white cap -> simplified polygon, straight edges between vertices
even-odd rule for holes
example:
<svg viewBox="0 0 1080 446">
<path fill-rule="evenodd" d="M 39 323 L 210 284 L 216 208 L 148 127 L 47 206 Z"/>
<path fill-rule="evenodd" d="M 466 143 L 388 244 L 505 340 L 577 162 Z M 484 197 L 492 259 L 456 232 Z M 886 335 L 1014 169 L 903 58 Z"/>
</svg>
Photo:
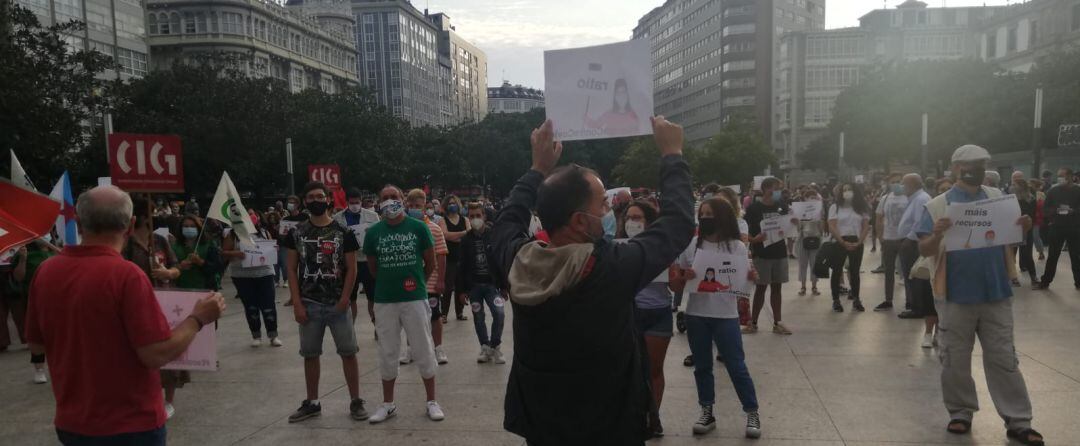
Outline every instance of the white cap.
<svg viewBox="0 0 1080 446">
<path fill-rule="evenodd" d="M 990 160 L 991 157 L 987 150 L 979 146 L 970 144 L 959 147 L 955 150 L 951 158 L 951 162 L 968 162 L 985 161 Z"/>
</svg>

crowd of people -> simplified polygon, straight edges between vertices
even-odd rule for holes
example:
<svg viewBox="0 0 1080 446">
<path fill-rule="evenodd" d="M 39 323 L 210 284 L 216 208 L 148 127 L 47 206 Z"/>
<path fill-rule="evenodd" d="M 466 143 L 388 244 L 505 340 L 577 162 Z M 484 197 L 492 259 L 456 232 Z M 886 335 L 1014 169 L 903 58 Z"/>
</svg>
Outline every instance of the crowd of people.
<svg viewBox="0 0 1080 446">
<path fill-rule="evenodd" d="M 1023 271 L 1036 291 L 1049 287 L 1065 244 L 1080 290 L 1080 190 L 1073 170 L 1059 169 L 1055 184 L 1014 173 L 1008 185 L 986 167 L 991 155 L 979 146 L 963 146 L 953 153 L 951 175 L 938 180 L 912 173 L 887 175 L 875 186 L 861 180 L 791 186 L 771 176 L 745 191 L 710 183 L 693 192 L 679 127 L 656 117 L 653 135 L 662 155 L 660 190 L 635 197 L 627 189 L 608 195 L 597 173 L 576 165 L 556 167 L 562 150 L 547 122 L 532 133 L 533 166 L 517 183 L 505 202 L 442 196 L 389 184 L 371 195 L 349 187 L 344 208 L 335 208 L 332 190 L 317 182 L 263 210 L 247 206 L 256 241 L 277 241 L 278 257 L 275 265 L 247 266 L 244 245 L 251 241 L 214 219 L 203 219 L 197 202 L 152 202 L 107 186 L 83 192 L 76 203 L 83 243 L 61 249 L 48 237 L 21 247 L 3 274 L 2 321 L 9 311 L 30 348 L 34 382 L 47 383 L 51 371 L 57 402 L 56 432 L 64 444 L 85 444 L 101 437 L 162 445 L 165 421 L 175 413 L 176 391 L 192 380 L 190 372 L 159 369 L 183 352 L 198 331 L 219 318 L 226 304 L 220 293 L 234 291 L 243 307 L 253 346 L 283 347 L 275 288 L 287 288 L 304 369 L 306 396 L 288 421 L 295 424 L 322 414 L 319 386 L 323 340 L 329 329 L 350 395 L 349 417 L 378 424 L 396 415 L 395 387 L 400 365 L 414 362 L 424 384 L 426 416 L 437 422 L 447 416 L 435 397 L 438 368 L 452 361 L 442 348 L 444 323 L 473 320 L 480 363 L 507 363 L 502 347 L 507 303 L 513 307 L 513 357 L 506 398 L 504 427 L 534 444 L 636 444 L 665 433 L 659 415 L 665 391 L 664 363 L 675 331 L 685 332 L 701 414 L 689 427 L 696 436 L 716 429 L 714 358 L 726 369 L 745 415 L 746 437 L 759 438 L 763 430 L 755 384 L 745 360 L 742 337 L 757 334 L 768 294 L 771 333 L 790 336 L 794 329 L 782 319 L 783 287 L 789 280 L 789 264 L 798 265 L 798 296 L 820 296 L 819 280 L 828 279 L 832 312 L 865 312 L 864 299 L 877 311 L 893 311 L 898 276 L 905 297 L 898 318 L 925 320 L 922 348 L 940 347 L 943 393 L 950 433 L 968 434 L 978 403 L 969 365 L 976 335 L 982 346 L 989 390 L 1010 436 L 1025 444 L 1042 444 L 1042 435 L 1031 428 L 1031 403 L 1015 357 L 1011 298 Z M 942 240 L 952 221 L 945 217 L 947 206 L 1005 195 L 1018 197 L 1024 241 L 1019 245 L 944 252 Z M 365 314 L 375 328 L 383 400 L 369 413 L 360 391 L 356 329 L 359 294 L 365 295 Z M 708 284 L 691 289 L 686 284 L 715 272 L 694 271 L 695 259 L 703 253 L 748 259 L 746 290 Z M 184 323 L 170 329 L 156 304 L 153 289 L 210 290 Z M 881 254 L 884 290 L 863 287 L 863 260 L 867 245 Z M 795 231 L 775 241 L 767 236 L 762 222 L 789 215 Z M 795 216 L 794 204 L 816 203 L 817 214 Z M 79 338 L 91 329 L 97 332 L 93 355 Z M 111 395 L 96 394 L 89 388 L 103 384 L 117 387 Z M 6 326 L 0 328 L 0 350 L 10 346 Z M 1041 277 L 1033 255 L 1047 251 Z"/>
</svg>

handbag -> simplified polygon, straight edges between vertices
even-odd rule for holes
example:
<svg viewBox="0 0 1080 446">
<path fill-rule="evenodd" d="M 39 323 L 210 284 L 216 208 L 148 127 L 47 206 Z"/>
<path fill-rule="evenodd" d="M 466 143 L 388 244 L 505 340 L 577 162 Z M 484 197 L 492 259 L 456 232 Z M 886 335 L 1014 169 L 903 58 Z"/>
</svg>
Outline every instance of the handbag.
<svg viewBox="0 0 1080 446">
<path fill-rule="evenodd" d="M 814 262 L 812 272 L 818 278 L 825 279 L 830 277 L 830 271 L 835 260 L 834 259 L 837 249 L 839 249 L 839 244 L 833 241 L 822 244 Z"/>
<path fill-rule="evenodd" d="M 821 238 L 817 236 L 811 236 L 802 238 L 802 244 L 804 249 L 809 251 L 814 250 L 821 248 Z"/>
</svg>

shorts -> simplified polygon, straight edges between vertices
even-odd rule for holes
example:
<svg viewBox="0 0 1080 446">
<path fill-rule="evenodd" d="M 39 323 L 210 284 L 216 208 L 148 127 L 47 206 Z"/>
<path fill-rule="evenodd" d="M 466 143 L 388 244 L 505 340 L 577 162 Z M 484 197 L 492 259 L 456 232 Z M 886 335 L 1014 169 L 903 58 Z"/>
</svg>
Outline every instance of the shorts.
<svg viewBox="0 0 1080 446">
<path fill-rule="evenodd" d="M 753 265 L 757 272 L 758 277 L 755 284 L 761 286 L 761 285 L 780 284 L 788 282 L 788 258 L 773 259 L 752 258 Z"/>
<path fill-rule="evenodd" d="M 441 301 L 442 300 L 440 295 L 432 293 L 429 293 L 428 298 L 428 302 L 430 309 L 431 317 L 431 321 L 441 321 L 442 314 Z"/>
<path fill-rule="evenodd" d="M 646 336 L 661 337 L 672 337 L 674 329 L 673 318 L 673 314 L 670 307 L 650 309 L 634 308 L 635 321 L 638 332 Z"/>
<path fill-rule="evenodd" d="M 357 279 L 350 297 L 351 302 L 357 302 L 360 291 L 360 285 L 362 285 L 366 299 L 372 302 L 375 291 L 375 278 L 371 273 L 369 268 L 367 262 L 359 262 L 358 264 Z"/>
<path fill-rule="evenodd" d="M 322 348 L 325 332 L 328 327 L 335 342 L 337 353 L 341 356 L 353 356 L 359 351 L 351 315 L 351 310 L 347 308 L 342 312 L 337 311 L 333 305 L 327 305 L 305 300 L 301 301 L 307 312 L 308 322 L 299 325 L 300 345 L 300 355 L 305 358 L 314 358 L 322 355 Z"/>
</svg>

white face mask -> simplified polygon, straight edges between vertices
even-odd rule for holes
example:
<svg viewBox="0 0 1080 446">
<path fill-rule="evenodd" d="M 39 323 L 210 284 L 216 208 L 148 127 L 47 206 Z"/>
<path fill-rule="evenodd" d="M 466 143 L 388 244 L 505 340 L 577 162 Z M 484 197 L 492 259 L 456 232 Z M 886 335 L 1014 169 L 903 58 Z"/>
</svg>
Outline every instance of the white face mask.
<svg viewBox="0 0 1080 446">
<path fill-rule="evenodd" d="M 350 212 L 355 213 L 360 213 L 363 207 L 359 204 L 349 204 L 348 208 Z"/>
<path fill-rule="evenodd" d="M 1057 180 L 1057 184 L 1062 185 L 1066 184 L 1067 182 L 1065 177 L 1058 177 Z"/>
<path fill-rule="evenodd" d="M 637 221 L 628 220 L 624 225 L 625 232 L 628 237 L 632 238 L 642 233 L 645 229 L 645 225 L 643 222 Z"/>
<path fill-rule="evenodd" d="M 435 215 L 435 211 L 432 209 L 427 209 L 425 212 L 425 214 L 429 217 L 431 217 Z"/>
<path fill-rule="evenodd" d="M 854 197 L 854 192 L 852 191 L 844 191 L 842 195 L 843 198 L 845 202 L 850 202 Z"/>
<path fill-rule="evenodd" d="M 470 224 L 472 228 L 473 229 L 479 231 L 483 229 L 484 227 L 485 221 L 481 218 L 474 218 L 470 220 Z"/>
<path fill-rule="evenodd" d="M 389 199 L 380 203 L 381 212 L 384 218 L 391 219 L 395 219 L 401 216 L 404 211 L 404 204 L 399 200 Z"/>
</svg>

